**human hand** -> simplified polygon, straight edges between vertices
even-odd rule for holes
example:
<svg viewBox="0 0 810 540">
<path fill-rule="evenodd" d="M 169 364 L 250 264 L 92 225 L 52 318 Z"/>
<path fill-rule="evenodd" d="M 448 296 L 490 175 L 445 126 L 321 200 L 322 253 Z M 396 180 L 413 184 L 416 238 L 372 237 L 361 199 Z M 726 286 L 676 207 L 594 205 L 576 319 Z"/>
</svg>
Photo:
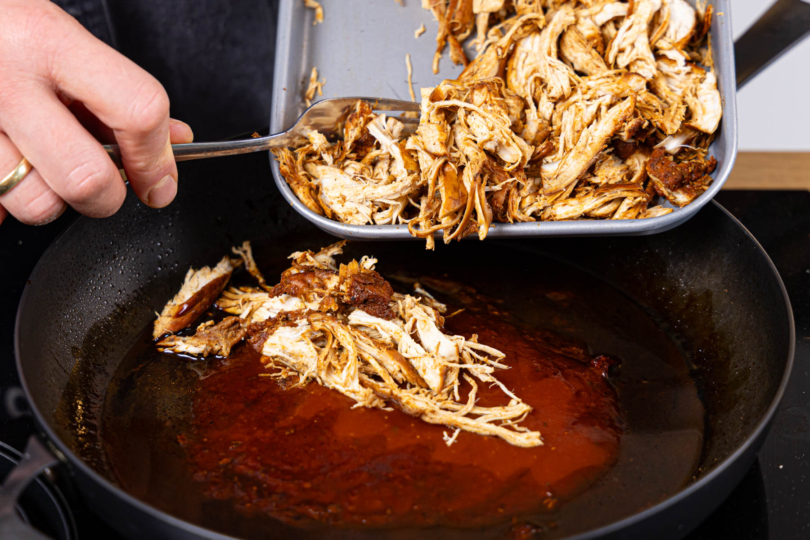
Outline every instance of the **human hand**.
<svg viewBox="0 0 810 540">
<path fill-rule="evenodd" d="M 47 0 L 0 0 L 1 23 L 0 28 L 0 180 L 16 168 L 25 156 L 34 168 L 18 185 L 0 197 L 0 223 L 9 213 L 26 224 L 45 224 L 58 217 L 68 205 L 89 216 L 106 217 L 116 212 L 124 201 L 126 189 L 120 174 L 98 141 L 119 143 L 126 175 L 137 196 L 147 205 L 158 208 L 168 205 L 176 196 L 178 172 L 170 144 L 191 142 L 193 135 L 186 123 L 169 119 L 169 99 L 161 84 L 137 65 L 96 38 L 65 12 Z"/>
</svg>

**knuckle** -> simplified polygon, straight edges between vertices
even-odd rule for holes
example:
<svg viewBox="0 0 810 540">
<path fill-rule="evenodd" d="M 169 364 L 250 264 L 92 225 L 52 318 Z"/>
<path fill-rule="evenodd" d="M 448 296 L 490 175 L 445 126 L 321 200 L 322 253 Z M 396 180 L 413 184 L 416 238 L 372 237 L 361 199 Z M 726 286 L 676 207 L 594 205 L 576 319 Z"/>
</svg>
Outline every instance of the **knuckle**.
<svg viewBox="0 0 810 540">
<path fill-rule="evenodd" d="M 64 211 L 65 207 L 64 202 L 51 192 L 46 192 L 36 199 L 30 202 L 25 209 L 25 216 L 23 220 L 26 224 L 37 225 L 45 224 L 50 222 L 57 218 Z"/>
<path fill-rule="evenodd" d="M 64 22 L 63 14 L 51 4 L 41 4 L 37 3 L 37 5 L 29 9 L 25 24 L 26 34 L 36 41 L 38 36 L 42 36 L 44 32 L 49 32 L 60 27 Z"/>
<path fill-rule="evenodd" d="M 43 44 L 42 36 L 53 36 L 53 32 L 63 26 L 65 18 L 62 10 L 50 2 L 26 2 L 11 8 L 8 13 L 10 20 L 15 20 L 18 31 L 15 36 L 21 40 L 37 44 Z"/>
<path fill-rule="evenodd" d="M 4 73 L 13 73 L 14 77 L 0 77 L 0 81 L 7 78 L 6 83 L 13 84 L 23 72 L 42 72 L 43 60 L 47 66 L 47 58 L 56 52 L 64 24 L 65 14 L 51 2 L 38 2 L 19 3 L 0 9 L 3 14 L 3 30 L 0 34 L 0 70 Z"/>
<path fill-rule="evenodd" d="M 32 2 L 31 4 L 23 7 L 20 14 L 18 39 L 18 43 L 30 51 L 31 49 L 39 51 L 57 48 L 61 42 L 60 37 L 64 34 L 65 22 L 71 20 L 63 11 L 50 2 Z"/>
<path fill-rule="evenodd" d="M 88 160 L 81 162 L 70 171 L 66 178 L 65 196 L 71 203 L 83 205 L 90 204 L 100 196 L 114 179 L 113 163 L 106 164 L 103 160 Z"/>
<path fill-rule="evenodd" d="M 156 80 L 150 77 L 148 81 L 144 82 L 139 89 L 133 102 L 129 118 L 135 132 L 147 133 L 159 129 L 163 124 L 168 122 L 170 106 L 168 95 L 162 85 Z"/>
</svg>

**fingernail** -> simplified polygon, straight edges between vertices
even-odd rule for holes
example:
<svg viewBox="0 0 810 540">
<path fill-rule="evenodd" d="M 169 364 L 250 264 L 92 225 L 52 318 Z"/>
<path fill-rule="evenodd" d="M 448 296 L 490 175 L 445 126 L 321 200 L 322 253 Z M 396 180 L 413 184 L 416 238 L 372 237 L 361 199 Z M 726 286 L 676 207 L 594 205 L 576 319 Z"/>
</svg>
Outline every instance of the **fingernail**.
<svg viewBox="0 0 810 540">
<path fill-rule="evenodd" d="M 61 217 L 64 212 L 68 209 L 66 204 L 62 204 L 51 216 L 45 218 L 40 221 L 32 224 L 38 226 L 45 225 L 50 223 Z"/>
<path fill-rule="evenodd" d="M 154 186 L 149 191 L 146 198 L 146 204 L 154 208 L 163 208 L 172 202 L 176 195 L 177 191 L 177 182 L 171 175 L 167 175 Z"/>
</svg>

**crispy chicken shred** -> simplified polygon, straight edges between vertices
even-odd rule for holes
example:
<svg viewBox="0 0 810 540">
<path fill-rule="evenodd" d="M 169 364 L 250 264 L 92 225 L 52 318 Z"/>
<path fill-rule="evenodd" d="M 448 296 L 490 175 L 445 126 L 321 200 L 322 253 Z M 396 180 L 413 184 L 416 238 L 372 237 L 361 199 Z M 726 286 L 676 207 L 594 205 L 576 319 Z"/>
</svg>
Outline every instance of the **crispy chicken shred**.
<svg viewBox="0 0 810 540">
<path fill-rule="evenodd" d="M 316 131 L 299 148 L 275 150 L 283 175 L 299 199 L 315 213 L 349 224 L 407 225 L 412 235 L 424 238 L 432 250 L 436 233 L 446 242 L 476 233 L 483 240 L 495 222 L 513 223 L 547 220 L 596 219 L 643 219 L 664 215 L 687 204 L 708 189 L 715 164 L 706 154 L 722 117 L 722 102 L 712 68 L 711 43 L 707 34 L 711 19 L 711 6 L 694 8 L 685 0 L 422 0 L 422 6 L 432 12 L 439 24 L 434 71 L 446 46 L 454 63 L 466 66 L 459 77 L 422 90 L 419 128 L 410 134 L 398 119 L 375 114 L 368 103 L 359 102 L 338 130 L 339 140 L 332 142 Z M 469 60 L 461 43 L 470 36 L 479 54 Z M 664 169 L 691 171 L 678 177 L 676 187 Z"/>
<path fill-rule="evenodd" d="M 234 269 L 241 265 L 242 261 L 238 259 L 232 259 L 226 256 L 212 269 L 206 266 L 198 270 L 191 269 L 187 272 L 183 285 L 176 295 L 167 303 L 155 322 L 153 336 L 156 339 L 167 334 L 172 334 L 181 330 L 194 323 L 201 315 L 207 311 L 222 292 L 226 286 Z"/>
<path fill-rule="evenodd" d="M 410 54 L 406 54 L 407 81 L 408 81 L 409 94 L 411 98 L 411 101 L 416 101 L 413 85 L 412 79 L 413 73 L 412 63 L 411 61 Z"/>
<path fill-rule="evenodd" d="M 324 21 L 324 12 L 322 7 L 318 1 L 314 0 L 303 0 L 305 7 L 314 10 L 315 14 L 313 22 L 313 25 L 316 25 Z"/>
<path fill-rule="evenodd" d="M 219 322 L 205 321 L 190 335 L 165 335 L 163 316 L 155 323 L 155 337 L 163 336 L 157 344 L 161 351 L 199 357 L 210 355 L 228 356 L 233 348 L 243 341 L 262 354 L 261 360 L 274 377 L 292 379 L 299 385 L 315 382 L 353 399 L 356 407 L 396 408 L 423 421 L 466 432 L 497 437 L 520 448 L 543 445 L 540 434 L 519 425 L 532 408 L 511 392 L 494 374 L 507 368 L 504 353 L 479 342 L 477 338 L 444 333 L 444 306 L 417 285 L 413 294 L 398 294 L 375 269 L 377 260 L 369 256 L 340 265 L 333 258 L 342 253 L 345 240 L 317 252 L 298 252 L 291 254 L 292 266 L 283 272 L 277 286 L 268 286 L 258 269 L 248 242 L 234 250 L 242 260 L 226 258 L 214 269 L 190 270 L 183 288 L 163 311 L 170 314 L 194 290 L 218 280 L 216 307 L 228 315 Z M 503 404 L 486 407 L 476 404 L 478 384 L 498 386 L 503 393 Z M 234 268 L 242 262 L 259 285 L 224 288 Z M 464 400 L 460 389 L 463 380 L 470 388 Z M 183 327 L 172 326 L 173 333 L 190 326 L 195 320 L 188 320 Z M 445 438 L 448 444 L 454 443 L 456 436 Z"/>
<path fill-rule="evenodd" d="M 318 72 L 316 67 L 313 67 L 310 73 L 308 84 L 304 94 L 304 102 L 306 107 L 310 107 L 316 95 L 323 96 L 323 87 L 326 83 L 326 79 L 319 80 Z"/>
</svg>

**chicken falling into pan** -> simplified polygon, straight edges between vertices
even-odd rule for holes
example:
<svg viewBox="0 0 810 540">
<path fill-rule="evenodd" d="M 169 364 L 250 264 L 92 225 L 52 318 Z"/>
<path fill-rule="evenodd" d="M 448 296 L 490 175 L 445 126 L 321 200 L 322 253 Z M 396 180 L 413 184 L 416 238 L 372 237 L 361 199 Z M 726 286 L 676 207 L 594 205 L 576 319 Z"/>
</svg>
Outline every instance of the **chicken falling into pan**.
<svg viewBox="0 0 810 540">
<path fill-rule="evenodd" d="M 334 257 L 342 252 L 343 241 L 315 253 L 310 251 L 292 253 L 292 266 L 282 273 L 280 283 L 270 287 L 255 264 L 249 242 L 234 250 L 240 259 L 225 258 L 213 269 L 189 270 L 181 290 L 166 306 L 155 323 L 154 334 L 162 351 L 201 357 L 209 355 L 229 356 L 233 347 L 243 341 L 261 353 L 263 362 L 281 378 L 296 378 L 300 386 L 312 381 L 352 398 L 358 407 L 381 408 L 394 407 L 425 422 L 443 425 L 456 431 L 453 436 L 445 435 L 449 445 L 461 431 L 497 437 L 517 447 L 542 446 L 540 433 L 518 425 L 533 409 L 510 391 L 493 374 L 506 368 L 502 352 L 478 342 L 476 335 L 466 338 L 443 333 L 445 306 L 420 289 L 413 295 L 395 293 L 390 285 L 375 269 L 376 259 L 367 257 L 337 266 Z M 200 324 L 193 335 L 181 336 L 173 334 L 189 326 L 217 300 L 216 306 L 230 315 L 219 322 L 210 321 Z M 499 387 L 504 395 L 504 405 L 483 407 L 476 404 L 478 383 Z M 243 264 L 259 286 L 225 288 L 233 270 Z M 462 402 L 459 389 L 463 380 L 471 386 L 466 401 Z"/>
<path fill-rule="evenodd" d="M 417 132 L 407 135 L 399 119 L 374 114 L 368 103 L 359 102 L 338 131 L 343 138 L 332 143 L 318 132 L 309 133 L 309 142 L 297 148 L 275 150 L 282 174 L 297 196 L 312 212 L 349 224 L 407 224 L 412 235 L 426 239 L 428 249 L 434 248 L 433 234 L 442 233 L 445 243 L 475 233 L 483 240 L 493 223 L 586 219 L 644 219 L 668 214 L 674 206 L 686 206 L 709 187 L 716 161 L 706 155 L 723 113 L 713 68 L 710 42 L 711 6 L 696 10 L 684 0 L 589 1 L 523 0 L 423 0 L 439 22 L 434 72 L 446 44 L 452 61 L 466 66 L 458 78 L 421 91 L 421 116 Z M 475 31 L 478 56 L 470 62 L 460 43 Z"/>
</svg>

